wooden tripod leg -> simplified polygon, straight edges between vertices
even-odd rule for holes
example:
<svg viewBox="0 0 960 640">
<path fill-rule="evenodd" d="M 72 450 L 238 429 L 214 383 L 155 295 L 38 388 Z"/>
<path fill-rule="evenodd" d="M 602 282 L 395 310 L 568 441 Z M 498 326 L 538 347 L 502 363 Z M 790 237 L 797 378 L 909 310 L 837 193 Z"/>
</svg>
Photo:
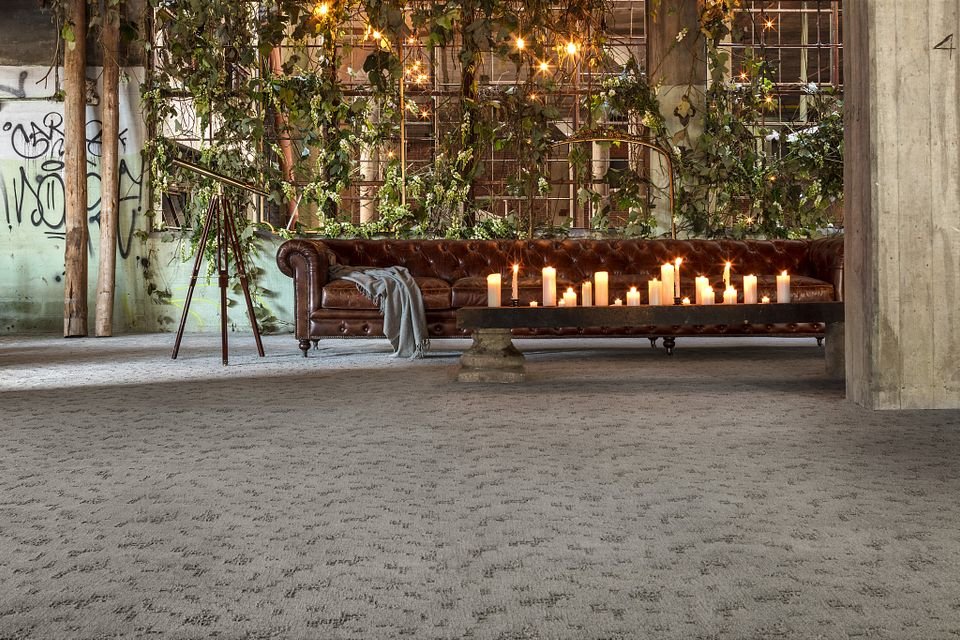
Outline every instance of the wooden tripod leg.
<svg viewBox="0 0 960 640">
<path fill-rule="evenodd" d="M 229 213 L 226 209 L 223 196 L 219 196 L 220 201 L 218 223 L 217 246 L 217 257 L 218 281 L 220 292 L 221 347 L 222 355 L 222 363 L 225 367 L 228 363 L 227 302 L 228 273 L 227 268 L 227 220 Z"/>
<path fill-rule="evenodd" d="M 172 359 L 177 359 L 192 298 L 195 288 L 210 232 L 211 225 L 213 220 L 216 215 L 217 205 L 217 200 L 215 196 L 208 205 L 207 216 L 196 251 L 195 259 L 192 273 L 178 330 L 176 336 L 174 348 L 172 354 Z"/>
<path fill-rule="evenodd" d="M 224 215 L 227 222 L 227 233 L 230 240 L 230 246 L 233 252 L 236 268 L 245 299 L 250 322 L 253 332 L 259 356 L 264 358 L 265 354 L 259 329 L 255 315 L 246 272 L 245 265 L 241 249 L 235 220 L 232 214 L 232 210 L 228 210 L 228 215 Z"/>
</svg>

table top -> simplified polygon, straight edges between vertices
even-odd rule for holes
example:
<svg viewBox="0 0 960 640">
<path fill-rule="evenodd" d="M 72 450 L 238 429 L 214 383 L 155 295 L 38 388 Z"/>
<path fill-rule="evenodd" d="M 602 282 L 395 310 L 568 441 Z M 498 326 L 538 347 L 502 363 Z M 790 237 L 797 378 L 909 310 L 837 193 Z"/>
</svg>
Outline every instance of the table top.
<svg viewBox="0 0 960 640">
<path fill-rule="evenodd" d="M 656 325 L 718 325 L 802 323 L 838 323 L 844 320 L 844 306 L 842 302 L 811 302 L 807 303 L 766 304 L 641 306 L 573 307 L 465 307 L 457 310 L 457 323 L 460 328 L 538 328 L 561 327 L 604 327 Z"/>
</svg>

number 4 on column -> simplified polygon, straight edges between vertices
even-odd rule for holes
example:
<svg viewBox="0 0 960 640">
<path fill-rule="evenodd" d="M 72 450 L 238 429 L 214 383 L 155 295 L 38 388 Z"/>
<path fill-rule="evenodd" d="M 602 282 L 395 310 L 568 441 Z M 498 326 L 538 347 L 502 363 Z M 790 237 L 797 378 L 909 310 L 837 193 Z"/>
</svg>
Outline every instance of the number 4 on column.
<svg viewBox="0 0 960 640">
<path fill-rule="evenodd" d="M 956 48 L 954 45 L 954 34 L 950 34 L 933 47 L 934 50 L 946 50 L 950 52 L 950 57 L 952 60 L 952 53 Z"/>
</svg>

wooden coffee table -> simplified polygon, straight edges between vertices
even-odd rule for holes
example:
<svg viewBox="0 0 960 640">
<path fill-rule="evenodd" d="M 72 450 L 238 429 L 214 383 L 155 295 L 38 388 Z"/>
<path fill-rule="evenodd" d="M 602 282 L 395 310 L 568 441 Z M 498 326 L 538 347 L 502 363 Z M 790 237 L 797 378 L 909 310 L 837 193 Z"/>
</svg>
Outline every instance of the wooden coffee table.
<svg viewBox="0 0 960 640">
<path fill-rule="evenodd" d="M 828 375 L 837 379 L 844 376 L 843 345 L 844 306 L 842 302 L 811 302 L 813 303 L 713 305 L 570 307 L 467 307 L 457 310 L 458 327 L 471 330 L 474 344 L 462 355 L 458 380 L 466 382 L 494 382 L 507 383 L 523 381 L 525 375 L 523 354 L 513 346 L 511 329 L 534 328 L 622 327 L 657 326 L 745 326 L 790 323 L 823 323 L 826 327 L 825 361 Z M 672 354 L 675 344 L 675 336 L 662 336 L 666 353 Z"/>
</svg>

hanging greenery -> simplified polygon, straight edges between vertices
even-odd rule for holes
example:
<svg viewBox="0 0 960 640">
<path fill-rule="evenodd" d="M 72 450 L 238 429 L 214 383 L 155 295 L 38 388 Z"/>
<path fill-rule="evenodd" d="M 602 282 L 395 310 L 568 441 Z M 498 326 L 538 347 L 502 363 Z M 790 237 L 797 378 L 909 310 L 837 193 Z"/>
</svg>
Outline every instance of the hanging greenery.
<svg viewBox="0 0 960 640">
<path fill-rule="evenodd" d="M 168 144 L 168 127 L 196 135 L 199 161 L 230 176 L 267 186 L 274 204 L 316 212 L 316 232 L 360 235 L 465 236 L 494 233 L 528 236 L 544 231 L 553 221 L 536 217 L 536 202 L 550 191 L 549 159 L 554 143 L 574 133 L 557 128 L 559 96 L 589 67 L 601 81 L 580 88 L 584 129 L 609 121 L 633 123 L 658 144 L 673 151 L 678 176 L 676 213 L 682 231 L 696 235 L 785 235 L 808 232 L 823 220 L 842 189 L 842 172 L 838 98 L 822 92 L 811 93 L 811 112 L 821 121 L 784 133 L 782 141 L 764 139 L 779 132 L 762 124 L 777 100 L 763 59 L 747 55 L 740 77 L 731 77 L 728 53 L 720 43 L 730 35 L 731 17 L 740 0 L 703 0 L 699 9 L 710 70 L 702 135 L 681 145 L 668 132 L 657 94 L 636 60 L 614 61 L 605 50 L 605 0 L 574 0 L 561 8 L 545 0 L 452 0 L 409 4 L 393 0 L 272 0 L 254 4 L 220 0 L 150 0 L 157 9 L 158 62 L 144 94 L 147 108 L 160 136 L 151 146 L 155 176 L 161 185 L 194 179 L 174 173 L 165 159 L 184 150 Z M 607 231 L 610 210 L 628 210 L 627 233 L 646 235 L 656 232 L 646 193 L 657 188 L 638 167 L 617 167 L 605 173 L 600 194 L 584 145 L 574 145 L 569 156 L 580 185 L 579 202 L 591 204 L 594 225 Z M 432 158 L 412 170 L 397 145 L 405 121 L 428 114 L 421 100 L 441 50 L 451 51 L 459 84 L 459 98 L 442 104 L 443 119 L 461 124 L 437 137 Z M 342 197 L 359 180 L 361 153 L 378 155 L 384 183 L 372 199 L 378 212 L 376 221 L 355 226 L 342 211 Z M 517 169 L 504 179 L 504 193 L 522 203 L 507 223 L 495 223 L 485 196 L 476 192 L 489 150 L 511 157 Z M 487 91 L 481 80 L 487 53 L 514 67 L 513 83 Z M 364 45 L 361 68 L 348 67 L 359 27 Z M 367 81 L 359 90 L 353 81 L 360 75 Z"/>
</svg>

